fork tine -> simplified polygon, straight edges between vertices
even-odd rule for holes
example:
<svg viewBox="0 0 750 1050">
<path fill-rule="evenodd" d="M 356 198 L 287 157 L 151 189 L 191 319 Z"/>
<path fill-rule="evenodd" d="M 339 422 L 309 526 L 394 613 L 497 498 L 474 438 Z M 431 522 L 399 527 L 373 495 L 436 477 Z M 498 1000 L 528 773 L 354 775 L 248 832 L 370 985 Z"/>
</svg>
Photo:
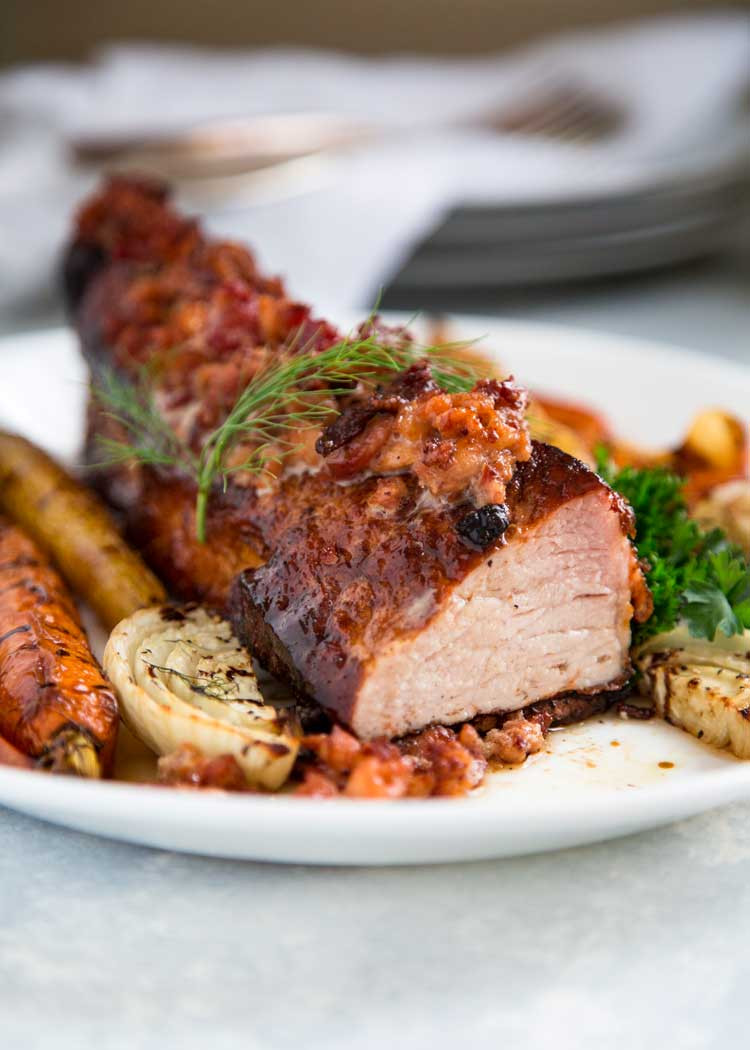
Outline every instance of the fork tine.
<svg viewBox="0 0 750 1050">
<path fill-rule="evenodd" d="M 504 108 L 500 112 L 486 115 L 480 123 L 497 131 L 528 135 L 561 138 L 571 141 L 580 140 L 592 141 L 608 136 L 618 129 L 624 119 L 623 111 L 610 101 L 596 96 L 590 90 L 576 86 L 558 85 L 538 92 L 536 96 L 527 97 L 522 104 Z"/>
</svg>

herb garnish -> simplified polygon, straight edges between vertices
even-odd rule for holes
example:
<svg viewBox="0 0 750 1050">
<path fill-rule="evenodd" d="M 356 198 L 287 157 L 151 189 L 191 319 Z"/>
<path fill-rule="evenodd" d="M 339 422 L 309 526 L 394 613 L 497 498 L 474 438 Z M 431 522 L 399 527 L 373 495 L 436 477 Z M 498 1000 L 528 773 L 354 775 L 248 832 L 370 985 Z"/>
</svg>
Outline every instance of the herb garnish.
<svg viewBox="0 0 750 1050">
<path fill-rule="evenodd" d="M 350 393 L 358 382 L 374 382 L 386 372 L 399 372 L 426 355 L 431 360 L 433 379 L 449 393 L 471 390 L 479 377 L 476 368 L 450 353 L 466 343 L 427 347 L 407 343 L 399 346 L 383 345 L 374 333 L 366 337 L 347 339 L 318 353 L 300 352 L 260 371 L 242 391 L 225 419 L 205 439 L 196 453 L 173 432 L 154 403 L 151 378 L 146 371 L 134 381 L 124 381 L 110 371 L 101 372 L 94 395 L 105 412 L 127 431 L 128 440 L 99 439 L 103 465 L 126 462 L 178 469 L 196 483 L 196 531 L 199 542 L 205 542 L 208 500 L 216 483 L 226 487 L 230 475 L 242 470 L 259 475 L 297 447 L 291 433 L 300 427 L 321 424 L 331 418 L 330 398 Z M 229 462 L 229 454 L 243 441 L 255 445 L 246 459 L 239 463 Z"/>
<path fill-rule="evenodd" d="M 730 543 L 722 529 L 705 530 L 689 516 L 684 496 L 684 481 L 664 467 L 613 469 L 604 451 L 598 451 L 597 470 L 604 480 L 629 502 L 635 514 L 636 526 L 635 541 L 639 557 L 647 564 L 646 577 L 653 596 L 654 610 L 650 620 L 634 628 L 634 641 L 640 642 L 651 636 L 673 629 L 679 621 L 685 622 L 692 636 L 713 641 L 718 631 L 727 636 L 739 634 L 750 627 L 750 567 L 741 549 Z"/>
</svg>

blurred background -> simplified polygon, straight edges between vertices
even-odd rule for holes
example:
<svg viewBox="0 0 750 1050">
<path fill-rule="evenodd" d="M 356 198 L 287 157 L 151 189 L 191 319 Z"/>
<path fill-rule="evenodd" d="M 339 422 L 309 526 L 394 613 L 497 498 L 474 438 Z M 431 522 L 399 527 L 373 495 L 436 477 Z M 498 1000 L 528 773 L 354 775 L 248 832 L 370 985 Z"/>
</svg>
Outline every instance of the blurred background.
<svg viewBox="0 0 750 1050">
<path fill-rule="evenodd" d="M 127 5 L 83 0 L 5 0 L 0 7 L 0 328 L 7 331 L 60 321 L 54 266 L 76 203 L 106 171 L 143 170 L 171 180 L 181 205 L 200 214 L 213 232 L 251 243 L 265 268 L 286 275 L 290 289 L 336 318 L 382 306 L 436 312 L 484 312 L 654 336 L 750 361 L 750 303 L 750 5 L 614 0 L 523 3 L 519 0 L 408 0 L 357 5 L 338 0 L 270 5 L 238 0 L 132 0 Z"/>
<path fill-rule="evenodd" d="M 101 42 L 116 39 L 147 39 L 166 43 L 178 41 L 209 46 L 250 48 L 282 44 L 349 50 L 359 53 L 407 52 L 441 54 L 473 54 L 507 50 L 541 37 L 579 28 L 668 13 L 684 13 L 728 6 L 702 0 L 537 0 L 533 4 L 520 0 L 403 0 L 368 0 L 367 4 L 335 0 L 316 0 L 306 3 L 269 4 L 254 0 L 162 0 L 157 5 L 149 0 L 130 0 L 126 5 L 94 0 L 67 0 L 63 15 L 58 0 L 4 0 L 3 11 L 6 22 L 0 43 L 0 60 L 6 64 L 48 59 L 85 60 Z"/>
</svg>

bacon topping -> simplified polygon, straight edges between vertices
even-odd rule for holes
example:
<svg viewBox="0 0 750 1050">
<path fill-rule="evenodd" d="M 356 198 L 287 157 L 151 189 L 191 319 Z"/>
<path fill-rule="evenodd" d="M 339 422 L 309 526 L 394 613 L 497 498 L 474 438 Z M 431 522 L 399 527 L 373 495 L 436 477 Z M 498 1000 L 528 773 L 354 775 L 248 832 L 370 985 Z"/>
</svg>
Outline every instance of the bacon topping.
<svg viewBox="0 0 750 1050">
<path fill-rule="evenodd" d="M 158 759 L 158 780 L 165 785 L 199 788 L 208 787 L 230 791 L 247 791 L 251 790 L 243 772 L 233 755 L 227 754 L 211 758 L 204 756 L 200 749 L 191 744 L 184 744 L 177 751 Z"/>
<path fill-rule="evenodd" d="M 158 405 L 183 438 L 188 436 L 197 448 L 203 435 L 223 419 L 249 381 L 282 354 L 320 351 L 340 340 L 336 327 L 314 317 L 311 308 L 288 298 L 281 279 L 261 276 L 251 252 L 236 243 L 208 240 L 195 220 L 186 220 L 168 204 L 166 188 L 149 179 L 112 178 L 99 193 L 88 200 L 78 214 L 75 247 L 84 260 L 96 253 L 110 260 L 83 305 L 80 325 L 94 324 L 100 342 L 113 348 L 111 364 L 125 371 L 136 371 L 146 362 L 158 388 Z"/>
<path fill-rule="evenodd" d="M 302 768 L 303 778 L 297 794 L 324 797 L 342 794 L 353 798 L 384 798 L 440 796 L 464 794 L 481 784 L 487 765 L 482 742 L 474 727 L 465 724 L 458 734 L 445 727 L 431 727 L 419 734 L 395 743 L 383 739 L 362 743 L 337 725 L 328 733 L 305 737 L 303 744 L 315 757 Z"/>
<path fill-rule="evenodd" d="M 517 765 L 523 763 L 529 755 L 536 753 L 543 748 L 545 735 L 542 725 L 537 721 L 529 720 L 522 716 L 508 719 L 499 729 L 492 729 L 487 733 L 485 747 L 487 757 L 505 764 Z"/>
<path fill-rule="evenodd" d="M 417 363 L 363 403 L 355 403 L 324 431 L 316 445 L 335 479 L 349 479 L 365 472 L 385 475 L 411 472 L 433 497 L 454 503 L 469 497 L 477 507 L 504 503 L 506 486 L 517 464 L 530 459 L 531 443 L 524 415 L 528 394 L 511 381 L 481 380 L 471 392 L 450 394 L 438 388 L 431 376 L 428 360 Z"/>
</svg>

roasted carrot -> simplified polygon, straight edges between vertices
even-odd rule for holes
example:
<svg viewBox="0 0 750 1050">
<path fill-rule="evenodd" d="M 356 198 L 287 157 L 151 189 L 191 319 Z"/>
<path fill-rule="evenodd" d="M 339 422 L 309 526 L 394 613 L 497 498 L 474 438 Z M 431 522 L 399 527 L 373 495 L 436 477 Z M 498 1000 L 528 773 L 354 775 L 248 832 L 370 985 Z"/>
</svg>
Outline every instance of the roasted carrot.
<svg viewBox="0 0 750 1050">
<path fill-rule="evenodd" d="M 164 603 L 165 589 L 136 553 L 128 547 L 107 510 L 96 494 L 70 475 L 43 451 L 18 435 L 0 431 L 0 509 L 18 524 L 52 559 L 74 591 L 89 603 L 105 627 L 110 629 L 118 622 L 144 606 Z"/>
<path fill-rule="evenodd" d="M 0 766 L 11 766 L 21 768 L 30 768 L 34 765 L 33 760 L 15 747 L 2 737 L 0 737 Z"/>
<path fill-rule="evenodd" d="M 118 724 L 117 701 L 90 650 L 75 605 L 59 575 L 39 549 L 25 534 L 5 519 L 0 519 L 0 733 L 13 747 L 34 759 L 37 767 L 95 777 L 110 772 Z"/>
<path fill-rule="evenodd" d="M 573 402 L 556 399 L 534 394 L 534 400 L 552 420 L 575 432 L 588 448 L 593 451 L 597 446 L 608 441 L 610 437 L 610 430 L 607 422 L 601 414 L 585 405 Z"/>
</svg>

